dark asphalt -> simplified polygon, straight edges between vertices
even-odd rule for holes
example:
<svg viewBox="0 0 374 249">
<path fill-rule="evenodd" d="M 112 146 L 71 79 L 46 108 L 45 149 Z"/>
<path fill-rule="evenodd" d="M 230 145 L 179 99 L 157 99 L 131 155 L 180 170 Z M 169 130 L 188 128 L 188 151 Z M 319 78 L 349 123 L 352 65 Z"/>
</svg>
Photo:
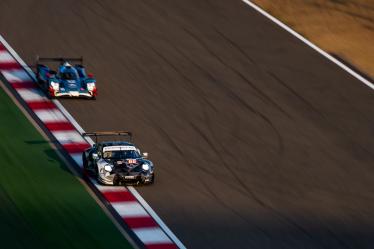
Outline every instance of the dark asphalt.
<svg viewBox="0 0 374 249">
<path fill-rule="evenodd" d="M 183 1 L 179 0 L 95 1 L 1 0 L 0 5 L 0 32 L 25 60 L 31 64 L 36 54 L 52 56 L 84 56 L 88 68 L 98 79 L 99 95 L 97 101 L 75 100 L 61 100 L 63 104 L 86 131 L 95 130 L 128 129 L 134 132 L 137 144 L 147 152 L 157 165 L 157 181 L 154 186 L 137 188 L 142 195 L 183 243 L 190 248 L 355 248 L 374 248 L 374 96 L 373 91 L 238 0 L 199 0 Z"/>
</svg>

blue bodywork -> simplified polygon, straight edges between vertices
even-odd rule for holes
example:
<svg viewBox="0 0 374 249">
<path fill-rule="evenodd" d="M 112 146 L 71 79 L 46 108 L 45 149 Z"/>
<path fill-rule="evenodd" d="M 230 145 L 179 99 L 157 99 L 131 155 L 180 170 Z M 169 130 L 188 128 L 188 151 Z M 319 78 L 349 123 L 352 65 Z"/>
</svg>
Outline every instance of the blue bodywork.
<svg viewBox="0 0 374 249">
<path fill-rule="evenodd" d="M 57 72 L 52 70 L 48 67 L 41 64 L 37 64 L 37 77 L 38 81 L 41 85 L 41 87 L 45 89 L 50 97 L 77 97 L 96 98 L 96 83 L 95 79 L 91 76 L 86 74 L 85 68 L 81 65 L 72 66 L 67 62 L 63 62 L 58 68 Z"/>
</svg>

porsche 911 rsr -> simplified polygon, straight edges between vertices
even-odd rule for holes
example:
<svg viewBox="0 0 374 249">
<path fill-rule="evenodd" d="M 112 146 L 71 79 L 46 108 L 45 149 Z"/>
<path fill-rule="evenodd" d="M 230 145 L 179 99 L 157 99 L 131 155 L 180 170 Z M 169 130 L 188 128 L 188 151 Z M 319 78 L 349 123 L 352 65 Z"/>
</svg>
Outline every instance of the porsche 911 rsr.
<svg viewBox="0 0 374 249">
<path fill-rule="evenodd" d="M 98 182 L 105 185 L 115 185 L 138 184 L 153 184 L 155 175 L 153 163 L 147 159 L 149 153 L 141 153 L 140 151 L 133 143 L 125 141 L 115 141 L 97 142 L 97 137 L 100 136 L 114 136 L 112 135 L 122 136 L 126 135 L 131 137 L 131 133 L 127 132 L 97 132 L 93 133 L 84 133 L 85 136 L 96 136 L 96 143 L 90 148 L 85 151 L 82 156 L 84 170 L 90 174 L 97 178 Z"/>
</svg>

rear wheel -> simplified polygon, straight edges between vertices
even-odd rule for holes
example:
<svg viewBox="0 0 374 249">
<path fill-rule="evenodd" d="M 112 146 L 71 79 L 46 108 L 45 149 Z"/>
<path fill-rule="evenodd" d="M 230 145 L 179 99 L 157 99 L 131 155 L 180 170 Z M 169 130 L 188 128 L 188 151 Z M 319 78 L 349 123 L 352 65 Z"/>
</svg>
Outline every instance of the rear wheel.
<svg viewBox="0 0 374 249">
<path fill-rule="evenodd" d="M 88 175 L 88 163 L 85 155 L 83 152 L 82 156 L 83 170 L 83 174 Z"/>
</svg>

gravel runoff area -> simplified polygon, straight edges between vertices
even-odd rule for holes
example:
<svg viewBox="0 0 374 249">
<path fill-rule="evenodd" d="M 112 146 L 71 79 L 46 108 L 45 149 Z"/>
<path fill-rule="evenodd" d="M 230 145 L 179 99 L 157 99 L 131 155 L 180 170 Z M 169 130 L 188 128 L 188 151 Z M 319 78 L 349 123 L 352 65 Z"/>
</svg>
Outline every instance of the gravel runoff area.
<svg viewBox="0 0 374 249">
<path fill-rule="evenodd" d="M 253 2 L 257 4 L 273 15 L 292 27 L 298 32 L 319 46 L 326 51 L 338 57 L 345 62 L 352 65 L 372 78 L 374 75 L 374 46 L 372 45 L 374 38 L 374 1 L 370 0 L 318 0 L 310 1 L 288 0 L 279 0 L 275 1 L 269 0 L 254 0 Z"/>
</svg>

